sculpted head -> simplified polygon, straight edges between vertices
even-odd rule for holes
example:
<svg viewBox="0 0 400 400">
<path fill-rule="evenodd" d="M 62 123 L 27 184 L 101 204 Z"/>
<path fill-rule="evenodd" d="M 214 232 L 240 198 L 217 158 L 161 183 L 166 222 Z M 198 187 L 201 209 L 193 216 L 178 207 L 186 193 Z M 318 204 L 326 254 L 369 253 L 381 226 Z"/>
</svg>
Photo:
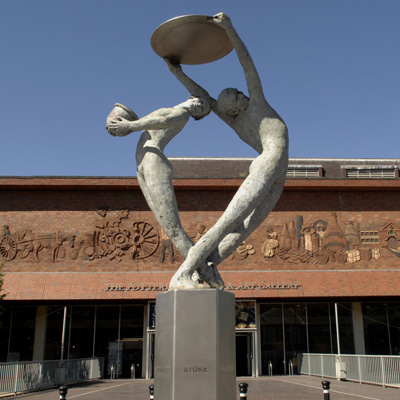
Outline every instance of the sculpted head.
<svg viewBox="0 0 400 400">
<path fill-rule="evenodd" d="M 236 116 L 241 112 L 246 110 L 249 104 L 249 98 L 241 92 L 236 89 L 232 88 L 228 88 L 223 90 L 218 97 L 217 102 L 217 108 L 220 113 L 231 116 Z"/>
<path fill-rule="evenodd" d="M 199 120 L 203 118 L 208 115 L 211 111 L 211 107 L 210 103 L 207 98 L 203 97 L 199 97 L 191 96 L 189 99 L 189 107 L 188 109 L 190 114 L 195 120 Z"/>
</svg>

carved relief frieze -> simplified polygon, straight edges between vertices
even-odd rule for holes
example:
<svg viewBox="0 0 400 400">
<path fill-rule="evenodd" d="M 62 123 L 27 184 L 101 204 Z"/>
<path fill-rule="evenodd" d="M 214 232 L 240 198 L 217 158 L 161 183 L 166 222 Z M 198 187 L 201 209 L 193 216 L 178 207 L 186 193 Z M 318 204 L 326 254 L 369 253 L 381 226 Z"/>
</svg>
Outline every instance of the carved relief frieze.
<svg viewBox="0 0 400 400">
<path fill-rule="evenodd" d="M 258 232 L 236 248 L 229 260 L 239 263 L 246 263 L 252 260 L 270 262 L 274 265 L 289 264 L 322 266 L 328 264 L 346 264 L 350 268 L 357 268 L 357 264 L 374 263 L 382 257 L 400 257 L 400 226 L 394 223 L 364 225 L 352 219 L 338 222 L 337 213 L 332 213 L 325 219 L 307 220 L 298 215 L 292 220 L 284 221 L 260 227 Z M 93 215 L 92 229 L 77 233 L 58 231 L 46 233 L 30 229 L 14 230 L 12 225 L 3 225 L 0 229 L 0 260 L 36 262 L 43 261 L 55 263 L 65 259 L 91 261 L 105 259 L 117 262 L 150 258 L 154 262 L 171 264 L 182 259 L 180 254 L 175 255 L 173 244 L 160 227 L 134 217 L 129 210 L 110 210 L 106 207 L 100 207 Z M 191 227 L 193 242 L 197 242 L 207 230 L 204 224 L 198 223 Z"/>
<path fill-rule="evenodd" d="M 381 256 L 381 249 L 386 248 L 396 255 L 400 257 L 400 227 L 395 224 L 390 223 L 379 229 L 363 228 L 351 221 L 347 222 L 344 232 L 338 222 L 336 213 L 331 213 L 327 221 L 323 220 L 317 220 L 308 225 L 303 226 L 303 216 L 297 216 L 295 221 L 283 222 L 280 229 L 271 227 L 267 229 L 266 240 L 262 243 L 261 251 L 265 259 L 277 258 L 285 262 L 296 264 L 308 264 L 323 265 L 329 263 L 352 264 L 362 261 L 378 260 Z"/>
<path fill-rule="evenodd" d="M 11 261 L 16 258 L 25 259 L 31 254 L 33 255 L 35 260 L 39 262 L 39 254 L 42 250 L 46 249 L 50 250 L 52 261 L 54 262 L 65 257 L 66 253 L 64 243 L 71 248 L 74 247 L 75 235 L 67 234 L 59 232 L 55 233 L 35 233 L 30 230 L 17 231 L 14 235 L 10 232 L 9 227 L 5 225 L 3 228 L 3 235 L 0 239 L 0 256 L 6 261 Z"/>
<path fill-rule="evenodd" d="M 140 221 L 131 222 L 127 221 L 122 225 L 122 221 L 128 220 L 129 214 L 129 210 L 121 210 L 110 214 L 106 209 L 96 210 L 99 217 L 95 224 L 96 230 L 79 238 L 74 258 L 81 257 L 88 260 L 100 259 L 106 257 L 110 260 L 122 261 L 123 258 L 128 257 L 134 260 L 144 259 L 154 254 L 158 247 L 160 242 L 159 234 L 156 228 L 148 222 Z"/>
<path fill-rule="evenodd" d="M 142 221 L 128 221 L 129 210 L 122 210 L 110 212 L 106 209 L 100 209 L 96 211 L 98 217 L 94 224 L 94 230 L 76 235 L 59 232 L 55 233 L 38 233 L 28 229 L 12 233 L 7 225 L 3 225 L 3 230 L 0 240 L 0 255 L 4 260 L 9 261 L 16 259 L 25 259 L 29 256 L 39 263 L 40 253 L 47 248 L 51 254 L 51 260 L 55 262 L 66 257 L 67 251 L 71 259 L 81 258 L 89 261 L 106 257 L 110 260 L 121 260 L 126 257 L 135 260 L 143 259 L 152 256 L 156 251 L 160 242 L 159 234 L 156 228 L 148 222 Z"/>
</svg>

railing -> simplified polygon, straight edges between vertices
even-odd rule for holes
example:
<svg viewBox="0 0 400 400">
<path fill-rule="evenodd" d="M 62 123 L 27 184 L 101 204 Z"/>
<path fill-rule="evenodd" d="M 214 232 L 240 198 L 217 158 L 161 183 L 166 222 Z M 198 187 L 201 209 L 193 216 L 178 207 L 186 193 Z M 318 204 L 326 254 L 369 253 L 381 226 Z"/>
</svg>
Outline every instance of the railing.
<svg viewBox="0 0 400 400">
<path fill-rule="evenodd" d="M 381 385 L 386 386 L 400 387 L 400 356 L 387 356 L 355 355 L 316 354 L 304 353 L 299 358 L 301 374 L 314 375 L 323 377 L 340 378 L 344 378 L 347 380 Z"/>
<path fill-rule="evenodd" d="M 0 395 L 11 394 L 33 391 L 62 384 L 68 384 L 102 378 L 103 374 L 104 358 L 90 358 L 88 359 L 78 359 L 59 361 L 16 362 L 10 363 L 0 363 Z"/>
</svg>

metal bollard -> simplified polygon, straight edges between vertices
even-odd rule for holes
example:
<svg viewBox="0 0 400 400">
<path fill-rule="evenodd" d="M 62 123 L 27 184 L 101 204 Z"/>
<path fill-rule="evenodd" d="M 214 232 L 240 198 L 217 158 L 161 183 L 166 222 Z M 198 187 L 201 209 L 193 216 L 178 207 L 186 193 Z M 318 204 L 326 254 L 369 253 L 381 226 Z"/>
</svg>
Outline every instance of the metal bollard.
<svg viewBox="0 0 400 400">
<path fill-rule="evenodd" d="M 245 400 L 247 399 L 248 384 L 246 383 L 240 383 L 239 385 L 240 399 Z"/>
<path fill-rule="evenodd" d="M 289 362 L 289 375 L 294 375 L 294 369 L 293 362 L 291 359 Z"/>
<path fill-rule="evenodd" d="M 154 385 L 151 385 L 149 386 L 150 400 L 154 400 Z"/>
<path fill-rule="evenodd" d="M 135 379 L 135 368 L 134 363 L 132 363 L 131 368 L 131 379 Z"/>
<path fill-rule="evenodd" d="M 114 364 L 112 364 L 110 370 L 110 379 L 114 379 Z"/>
<path fill-rule="evenodd" d="M 323 388 L 324 400 L 330 400 L 330 382 L 328 381 L 322 381 L 321 383 Z"/>
<path fill-rule="evenodd" d="M 60 400 L 65 400 L 67 399 L 66 395 L 67 397 L 68 387 L 66 386 L 60 386 L 59 389 Z"/>
</svg>

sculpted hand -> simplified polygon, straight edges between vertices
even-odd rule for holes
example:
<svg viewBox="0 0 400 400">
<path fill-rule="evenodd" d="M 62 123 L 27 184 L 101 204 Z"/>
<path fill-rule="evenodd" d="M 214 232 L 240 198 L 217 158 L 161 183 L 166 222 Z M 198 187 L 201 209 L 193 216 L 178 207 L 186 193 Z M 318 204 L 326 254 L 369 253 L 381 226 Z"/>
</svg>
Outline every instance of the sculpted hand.
<svg viewBox="0 0 400 400">
<path fill-rule="evenodd" d="M 226 29 L 232 26 L 232 23 L 229 17 L 229 16 L 222 12 L 221 12 L 217 14 L 216 14 L 208 20 L 208 22 L 216 24 L 220 26 L 221 28 Z"/>
<path fill-rule="evenodd" d="M 121 117 L 117 117 L 116 119 L 112 119 L 108 121 L 107 122 L 107 126 L 106 128 L 109 133 L 113 136 L 125 136 L 132 132 L 130 128 L 130 121 L 127 120 Z"/>
<path fill-rule="evenodd" d="M 180 64 L 173 61 L 167 58 L 164 58 L 165 61 L 169 69 L 172 73 L 176 75 L 178 73 L 182 71 L 182 68 Z"/>
</svg>

